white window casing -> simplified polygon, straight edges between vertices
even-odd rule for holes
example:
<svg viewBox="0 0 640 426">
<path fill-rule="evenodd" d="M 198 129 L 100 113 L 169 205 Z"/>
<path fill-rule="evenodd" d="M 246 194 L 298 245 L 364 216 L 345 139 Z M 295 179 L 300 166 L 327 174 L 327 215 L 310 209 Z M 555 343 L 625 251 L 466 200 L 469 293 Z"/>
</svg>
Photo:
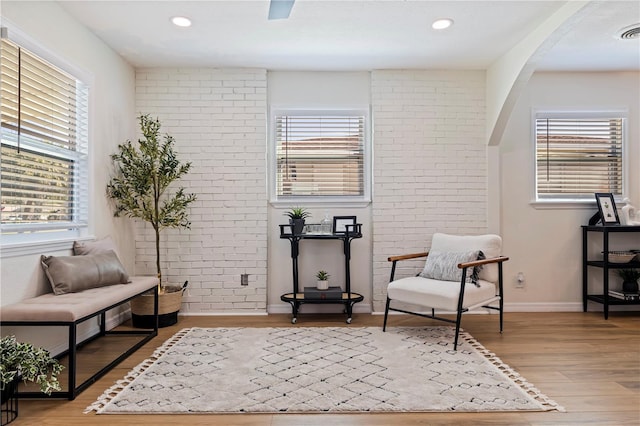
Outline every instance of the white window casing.
<svg viewBox="0 0 640 426">
<path fill-rule="evenodd" d="M 590 112 L 555 112 L 537 111 L 533 113 L 534 179 L 534 198 L 536 203 L 549 204 L 595 202 L 594 193 L 599 192 L 613 193 L 616 199 L 623 199 L 626 189 L 627 161 L 625 157 L 626 145 L 626 113 L 621 111 Z"/>
<path fill-rule="evenodd" d="M 320 110 L 285 108 L 273 108 L 270 115 L 269 171 L 270 199 L 273 204 L 302 204 L 306 205 L 321 204 L 345 204 L 356 205 L 370 203 L 371 195 L 371 151 L 368 108 L 350 109 Z"/>
<path fill-rule="evenodd" d="M 0 194 L 2 209 L 0 213 L 3 257 L 8 249 L 32 245 L 38 242 L 60 242 L 79 237 L 87 231 L 89 214 L 88 171 L 89 160 L 88 155 L 88 87 L 76 78 L 8 39 L 2 38 L 0 48 L 1 173 Z"/>
</svg>

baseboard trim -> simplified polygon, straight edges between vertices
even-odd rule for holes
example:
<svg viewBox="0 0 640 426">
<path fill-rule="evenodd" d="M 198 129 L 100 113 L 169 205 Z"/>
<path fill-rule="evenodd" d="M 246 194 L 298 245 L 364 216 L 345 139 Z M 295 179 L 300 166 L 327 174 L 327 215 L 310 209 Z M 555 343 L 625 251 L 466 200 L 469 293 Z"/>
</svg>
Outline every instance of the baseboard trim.
<svg viewBox="0 0 640 426">
<path fill-rule="evenodd" d="M 193 316 L 191 317 L 204 316 L 267 316 L 269 312 L 263 311 L 250 311 L 252 312 L 244 311 L 224 311 L 220 312 L 202 312 L 198 313 L 186 312 L 179 312 L 178 316 L 180 317 L 182 316 L 186 317 Z"/>
</svg>

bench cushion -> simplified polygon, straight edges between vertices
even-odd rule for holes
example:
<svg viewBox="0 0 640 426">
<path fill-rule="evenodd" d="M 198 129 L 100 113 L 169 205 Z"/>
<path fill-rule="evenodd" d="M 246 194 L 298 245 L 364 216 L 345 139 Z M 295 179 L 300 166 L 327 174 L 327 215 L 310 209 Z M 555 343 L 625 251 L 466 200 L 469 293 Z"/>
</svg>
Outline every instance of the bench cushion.
<svg viewBox="0 0 640 426">
<path fill-rule="evenodd" d="M 146 290 L 152 289 L 159 284 L 156 276 L 135 276 L 130 278 L 131 282 L 126 284 L 117 284 L 103 287 L 88 289 L 81 292 L 58 295 L 50 293 L 9 305 L 0 308 L 0 321 L 50 321 L 73 322 L 91 315 L 109 306 L 117 304 Z"/>
</svg>

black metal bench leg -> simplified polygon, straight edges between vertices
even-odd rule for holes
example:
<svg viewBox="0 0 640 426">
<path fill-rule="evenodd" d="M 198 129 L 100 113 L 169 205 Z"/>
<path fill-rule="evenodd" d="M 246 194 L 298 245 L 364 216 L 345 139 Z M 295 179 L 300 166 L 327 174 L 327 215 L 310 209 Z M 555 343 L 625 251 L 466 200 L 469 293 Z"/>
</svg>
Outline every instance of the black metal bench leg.
<svg viewBox="0 0 640 426">
<path fill-rule="evenodd" d="M 68 400 L 74 400 L 76 396 L 76 383 L 77 361 L 77 326 L 75 322 L 69 326 L 69 336 L 68 346 L 69 344 L 68 355 L 69 368 L 68 377 Z"/>
</svg>

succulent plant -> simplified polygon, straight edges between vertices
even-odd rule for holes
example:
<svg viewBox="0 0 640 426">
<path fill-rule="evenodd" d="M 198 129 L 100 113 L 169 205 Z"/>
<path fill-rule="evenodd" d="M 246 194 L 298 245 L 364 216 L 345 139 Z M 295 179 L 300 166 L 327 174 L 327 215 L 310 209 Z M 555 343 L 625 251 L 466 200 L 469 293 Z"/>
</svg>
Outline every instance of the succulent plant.
<svg viewBox="0 0 640 426">
<path fill-rule="evenodd" d="M 295 207 L 290 210 L 284 213 L 287 216 L 291 219 L 305 219 L 311 216 L 311 215 L 305 208 L 299 207 Z"/>
<path fill-rule="evenodd" d="M 316 278 L 320 281 L 327 281 L 330 277 L 330 276 L 326 271 L 322 270 L 321 270 L 316 274 Z"/>
</svg>

